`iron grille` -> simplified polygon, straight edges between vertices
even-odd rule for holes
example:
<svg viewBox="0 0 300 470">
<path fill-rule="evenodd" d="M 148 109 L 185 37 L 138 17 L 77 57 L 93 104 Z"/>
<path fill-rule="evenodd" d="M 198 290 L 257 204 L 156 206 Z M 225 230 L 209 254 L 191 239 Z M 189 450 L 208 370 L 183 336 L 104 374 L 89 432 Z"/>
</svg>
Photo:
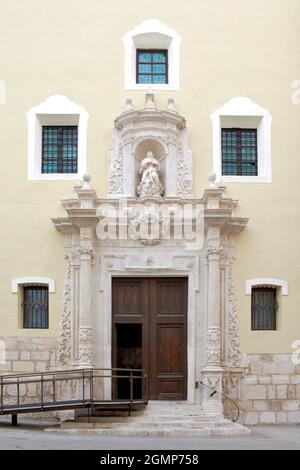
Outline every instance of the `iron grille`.
<svg viewBox="0 0 300 470">
<path fill-rule="evenodd" d="M 258 172 L 257 157 L 257 129 L 237 129 L 239 128 L 227 129 L 222 128 L 222 175 L 245 176 L 257 176 Z"/>
<path fill-rule="evenodd" d="M 49 306 L 48 295 L 48 287 L 40 286 L 24 286 L 24 292 L 23 315 L 23 328 L 32 328 L 47 329 L 48 327 Z"/>
<path fill-rule="evenodd" d="M 276 320 L 278 307 L 278 303 L 276 299 L 276 288 L 265 288 L 261 287 L 252 289 L 252 330 L 276 330 Z"/>
<path fill-rule="evenodd" d="M 42 173 L 50 174 L 53 173 L 77 173 L 78 162 L 77 164 L 78 156 L 78 126 L 43 126 L 42 133 Z"/>
<path fill-rule="evenodd" d="M 150 49 L 152 50 L 138 49 L 136 57 L 136 82 L 139 84 L 168 84 L 168 50 L 160 50 Z"/>
</svg>

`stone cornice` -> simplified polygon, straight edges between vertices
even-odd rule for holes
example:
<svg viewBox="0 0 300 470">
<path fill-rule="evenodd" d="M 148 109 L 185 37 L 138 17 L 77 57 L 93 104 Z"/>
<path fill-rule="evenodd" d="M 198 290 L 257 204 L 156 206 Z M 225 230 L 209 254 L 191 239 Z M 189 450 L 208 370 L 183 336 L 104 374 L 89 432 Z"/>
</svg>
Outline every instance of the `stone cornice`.
<svg viewBox="0 0 300 470">
<path fill-rule="evenodd" d="M 52 220 L 56 229 L 63 233 L 78 233 L 79 227 L 91 226 L 95 228 L 99 219 L 99 215 L 96 210 L 102 204 L 109 205 L 113 208 L 118 208 L 119 201 L 115 199 L 96 199 L 95 207 L 91 208 L 81 208 L 78 200 L 75 199 L 63 200 L 63 204 L 69 217 L 54 218 Z M 229 199 L 222 199 L 221 207 L 217 208 L 204 208 L 205 227 L 218 226 L 226 233 L 230 233 L 235 236 L 242 231 L 246 226 L 248 222 L 248 218 L 234 217 L 233 210 L 236 202 Z M 202 204 L 203 199 L 175 199 L 162 200 L 162 204 L 168 205 L 172 214 L 171 205 L 183 206 L 189 204 L 195 207 Z M 129 225 L 134 216 L 130 213 L 130 208 L 132 208 L 137 204 L 142 204 L 139 200 L 131 199 L 127 201 L 127 207 L 129 211 L 125 212 L 119 219 L 121 225 L 125 223 Z M 114 214 L 111 215 L 107 214 L 106 217 L 108 221 L 115 222 Z M 178 219 L 175 211 L 172 224 L 178 224 Z M 192 215 L 193 226 L 196 222 L 195 215 Z M 234 206 L 232 208 L 232 201 Z"/>
</svg>

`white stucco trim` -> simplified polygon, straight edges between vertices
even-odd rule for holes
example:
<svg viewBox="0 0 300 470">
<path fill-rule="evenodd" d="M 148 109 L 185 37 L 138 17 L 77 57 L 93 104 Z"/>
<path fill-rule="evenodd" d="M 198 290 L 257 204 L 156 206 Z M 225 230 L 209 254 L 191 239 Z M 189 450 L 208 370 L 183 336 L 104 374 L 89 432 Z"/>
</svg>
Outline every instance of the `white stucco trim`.
<svg viewBox="0 0 300 470">
<path fill-rule="evenodd" d="M 15 294 L 16 293 L 18 293 L 19 286 L 21 285 L 40 284 L 44 285 L 48 285 L 49 291 L 49 293 L 55 293 L 55 281 L 51 279 L 46 277 L 35 276 L 32 276 L 28 277 L 24 277 L 13 279 L 11 282 L 11 292 Z"/>
<path fill-rule="evenodd" d="M 246 97 L 235 97 L 223 106 L 212 113 L 211 115 L 213 131 L 213 167 L 219 181 L 229 182 L 260 183 L 272 183 L 271 153 L 271 129 L 272 117 L 268 110 L 263 108 Z M 222 176 L 222 159 L 221 132 L 222 126 L 226 128 L 226 122 L 230 122 L 233 118 L 237 123 L 240 119 L 240 126 L 243 127 L 243 119 L 248 118 L 257 129 L 258 133 L 258 176 Z"/>
<path fill-rule="evenodd" d="M 6 104 L 6 84 L 4 80 L 0 80 L 0 105 L 2 105 Z"/>
<path fill-rule="evenodd" d="M 28 180 L 34 181 L 65 180 L 76 180 L 86 173 L 86 157 L 87 135 L 87 123 L 89 115 L 84 108 L 71 101 L 67 97 L 60 95 L 53 95 L 39 105 L 29 110 L 26 115 L 28 124 Z M 43 174 L 41 171 L 41 147 L 42 125 L 78 125 L 78 173 L 74 174 Z"/>
<path fill-rule="evenodd" d="M 252 289 L 253 287 L 264 286 L 268 286 L 281 287 L 282 291 L 281 291 L 283 296 L 288 296 L 288 282 L 282 280 L 270 278 L 258 278 L 256 279 L 246 280 L 245 285 L 245 294 L 247 295 L 251 295 Z"/>
<path fill-rule="evenodd" d="M 124 35 L 123 40 L 125 51 L 125 89 L 130 90 L 148 90 L 149 84 L 136 84 L 136 48 L 157 48 L 168 49 L 168 72 L 169 84 L 151 84 L 153 90 L 179 90 L 179 78 L 180 46 L 181 38 L 177 33 L 156 19 L 150 19 L 144 21 L 138 26 Z"/>
</svg>

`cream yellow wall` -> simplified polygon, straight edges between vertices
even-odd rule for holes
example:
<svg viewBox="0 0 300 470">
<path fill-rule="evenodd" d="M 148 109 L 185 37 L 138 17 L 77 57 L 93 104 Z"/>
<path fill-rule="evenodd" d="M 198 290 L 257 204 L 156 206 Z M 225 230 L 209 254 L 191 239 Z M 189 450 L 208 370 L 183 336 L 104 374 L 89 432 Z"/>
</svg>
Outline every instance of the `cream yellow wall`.
<svg viewBox="0 0 300 470">
<path fill-rule="evenodd" d="M 212 133 L 209 114 L 235 96 L 246 96 L 270 111 L 273 117 L 272 132 L 272 150 L 273 184 L 228 184 L 227 194 L 240 200 L 238 214 L 250 218 L 248 229 L 239 237 L 236 269 L 242 350 L 249 353 L 290 352 L 291 341 L 300 338 L 299 239 L 300 107 L 291 103 L 291 83 L 300 78 L 300 0 L 188 0 L 184 2 L 177 0 L 48 0 L 0 0 L 0 80 L 6 81 L 7 103 L 0 106 L 0 208 L 1 220 L 0 243 L 0 335 L 31 335 L 37 332 L 17 329 L 17 296 L 10 293 L 10 283 L 12 278 L 34 275 L 45 276 L 55 279 L 58 290 L 51 297 L 51 329 L 40 334 L 52 336 L 58 333 L 64 274 L 63 237 L 55 231 L 50 219 L 64 214 L 59 200 L 73 195 L 71 182 L 27 182 L 27 128 L 25 113 L 51 95 L 62 94 L 84 107 L 90 115 L 88 126 L 88 169 L 93 177 L 93 186 L 101 197 L 106 194 L 107 152 L 111 145 L 111 132 L 114 118 L 120 113 L 125 97 L 130 94 L 137 106 L 143 103 L 144 93 L 124 91 L 124 60 L 123 35 L 146 19 L 157 18 L 181 35 L 180 90 L 172 93 L 178 109 L 187 119 L 194 158 L 195 195 L 200 197 L 206 186 L 208 173 L 212 168 Z M 290 292 L 288 297 L 283 298 L 279 331 L 270 333 L 250 333 L 250 297 L 244 295 L 244 280 L 258 277 L 273 277 L 289 281 Z M 164 106 L 169 92 L 159 92 L 157 101 Z"/>
</svg>

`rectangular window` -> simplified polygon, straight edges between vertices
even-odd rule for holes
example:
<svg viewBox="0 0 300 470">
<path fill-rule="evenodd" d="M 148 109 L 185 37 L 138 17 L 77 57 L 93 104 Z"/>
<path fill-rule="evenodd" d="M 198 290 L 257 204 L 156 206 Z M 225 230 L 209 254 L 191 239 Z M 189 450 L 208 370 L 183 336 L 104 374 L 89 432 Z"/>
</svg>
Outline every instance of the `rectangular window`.
<svg viewBox="0 0 300 470">
<path fill-rule="evenodd" d="M 276 288 L 252 288 L 252 303 L 251 307 L 252 313 L 252 330 L 276 330 L 276 319 L 278 307 L 278 303 L 276 299 Z"/>
<path fill-rule="evenodd" d="M 36 329 L 47 329 L 49 321 L 48 322 L 49 310 L 49 300 L 48 287 L 38 286 L 24 286 L 23 291 L 24 298 L 23 307 L 23 328 Z"/>
<path fill-rule="evenodd" d="M 136 72 L 136 80 L 137 84 L 168 84 L 168 50 L 151 50 L 137 49 Z"/>
<path fill-rule="evenodd" d="M 42 174 L 54 174 L 77 173 L 78 169 L 78 126 L 43 126 L 42 131 Z"/>
<path fill-rule="evenodd" d="M 234 176 L 258 176 L 257 151 L 257 129 L 243 129 L 235 128 L 231 129 L 223 128 L 222 131 L 222 175 L 227 176 L 227 175 Z"/>
</svg>

